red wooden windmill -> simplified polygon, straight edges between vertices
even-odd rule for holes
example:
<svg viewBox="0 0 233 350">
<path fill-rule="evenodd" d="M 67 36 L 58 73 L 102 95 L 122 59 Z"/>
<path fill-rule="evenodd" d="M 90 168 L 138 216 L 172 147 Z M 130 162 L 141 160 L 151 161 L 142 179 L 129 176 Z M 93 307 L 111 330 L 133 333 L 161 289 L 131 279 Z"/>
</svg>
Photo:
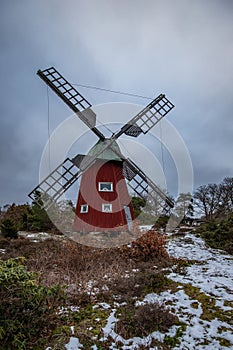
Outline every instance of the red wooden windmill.
<svg viewBox="0 0 233 350">
<path fill-rule="evenodd" d="M 96 115 L 91 108 L 91 104 L 54 68 L 52 67 L 43 71 L 39 70 L 37 73 L 45 82 L 76 114 L 94 133 L 99 139 L 86 156 L 78 154 L 72 159 L 67 158 L 28 195 L 31 199 L 36 200 L 39 192 L 43 203 L 43 207 L 46 208 L 59 199 L 63 193 L 71 187 L 77 179 L 81 177 L 80 186 L 76 208 L 76 214 L 74 224 L 74 230 L 82 232 L 118 230 L 126 229 L 131 230 L 134 217 L 133 210 L 128 190 L 128 186 L 139 196 L 143 198 L 157 194 L 164 200 L 164 206 L 173 207 L 173 203 L 145 174 L 133 161 L 123 156 L 117 143 L 117 139 L 123 134 L 134 137 L 145 134 L 163 118 L 174 106 L 163 94 L 158 96 L 110 138 L 106 138 L 96 127 Z"/>
</svg>

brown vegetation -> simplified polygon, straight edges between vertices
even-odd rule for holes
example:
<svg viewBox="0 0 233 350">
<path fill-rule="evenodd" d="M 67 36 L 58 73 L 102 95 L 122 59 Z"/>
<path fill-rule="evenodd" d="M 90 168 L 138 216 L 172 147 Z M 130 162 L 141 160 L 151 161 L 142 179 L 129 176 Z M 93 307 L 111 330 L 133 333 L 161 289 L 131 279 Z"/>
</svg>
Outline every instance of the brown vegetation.
<svg viewBox="0 0 233 350">
<path fill-rule="evenodd" d="M 106 279 L 106 276 L 117 277 L 121 276 L 126 271 L 137 267 L 139 263 L 153 260 L 165 264 L 169 259 L 165 247 L 165 240 L 163 236 L 159 235 L 154 231 L 150 231 L 132 243 L 131 246 L 126 246 L 104 249 L 94 248 L 81 245 L 63 236 L 55 236 L 56 239 L 48 239 L 42 242 L 36 243 L 22 237 L 15 240 L 1 238 L 0 243 L 0 249 L 5 249 L 5 254 L 1 257 L 5 259 L 23 256 L 26 258 L 26 264 L 29 270 L 41 273 L 43 283 L 48 286 L 52 285 L 56 283 L 77 285 L 84 284 L 90 280 L 100 281 Z"/>
<path fill-rule="evenodd" d="M 128 306 L 121 310 L 121 316 L 120 320 L 116 325 L 116 329 L 117 333 L 127 339 L 131 338 L 135 336 L 143 337 L 155 331 L 165 332 L 173 325 L 178 322 L 178 318 L 174 315 L 169 312 L 164 306 L 157 303 L 151 304 L 146 304 L 136 307 L 132 304 L 128 305 Z"/>
</svg>

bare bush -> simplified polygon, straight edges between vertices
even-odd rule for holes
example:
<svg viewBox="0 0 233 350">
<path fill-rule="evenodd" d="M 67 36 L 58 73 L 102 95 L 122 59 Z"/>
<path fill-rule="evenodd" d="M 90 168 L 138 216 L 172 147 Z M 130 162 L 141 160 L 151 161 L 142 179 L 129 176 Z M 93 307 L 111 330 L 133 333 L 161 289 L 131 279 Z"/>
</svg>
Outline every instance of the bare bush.
<svg viewBox="0 0 233 350">
<path fill-rule="evenodd" d="M 165 258 L 169 259 L 169 257 L 165 247 L 165 243 L 166 243 L 164 235 L 158 234 L 156 230 L 150 230 L 131 244 L 131 248 L 126 249 L 126 253 L 128 251 L 129 256 L 133 258 L 134 259 L 141 261 L 148 261 L 148 260 Z"/>
<path fill-rule="evenodd" d="M 121 314 L 120 319 L 116 324 L 116 332 L 122 336 L 127 339 L 137 336 L 142 337 L 146 336 L 154 331 L 158 331 L 165 332 L 173 325 L 178 321 L 177 316 L 173 315 L 169 310 L 162 305 L 158 303 L 154 303 L 152 304 L 145 304 L 141 306 L 137 307 L 131 304 L 121 310 Z"/>
</svg>

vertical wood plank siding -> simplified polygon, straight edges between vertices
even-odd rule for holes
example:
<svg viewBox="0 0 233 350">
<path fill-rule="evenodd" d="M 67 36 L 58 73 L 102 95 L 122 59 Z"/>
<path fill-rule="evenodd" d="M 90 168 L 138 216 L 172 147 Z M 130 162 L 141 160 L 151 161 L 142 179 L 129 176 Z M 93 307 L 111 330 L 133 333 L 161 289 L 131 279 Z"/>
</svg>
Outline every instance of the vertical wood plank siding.
<svg viewBox="0 0 233 350">
<path fill-rule="evenodd" d="M 129 206 L 132 217 L 134 219 L 133 209 L 125 180 L 123 174 L 123 164 L 119 161 L 106 161 L 99 159 L 97 159 L 94 165 L 87 170 L 82 176 L 76 209 L 76 217 L 74 223 L 74 230 L 83 232 L 96 231 L 113 231 L 123 230 L 119 227 L 127 224 L 126 218 L 124 210 L 124 206 Z M 98 182 L 113 182 L 113 192 L 98 192 Z M 112 212 L 102 212 L 102 204 L 112 204 Z M 80 213 L 80 209 L 82 204 L 88 204 L 88 213 Z"/>
</svg>

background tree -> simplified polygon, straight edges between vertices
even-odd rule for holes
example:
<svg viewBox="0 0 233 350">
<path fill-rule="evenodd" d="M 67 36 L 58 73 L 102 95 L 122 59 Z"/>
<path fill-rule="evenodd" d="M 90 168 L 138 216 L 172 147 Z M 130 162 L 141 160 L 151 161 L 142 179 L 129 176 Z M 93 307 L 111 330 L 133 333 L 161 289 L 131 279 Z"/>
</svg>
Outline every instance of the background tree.
<svg viewBox="0 0 233 350">
<path fill-rule="evenodd" d="M 30 210 L 30 206 L 29 204 L 17 205 L 14 203 L 11 205 L 7 205 L 7 210 L 1 213 L 1 217 L 0 219 L 1 223 L 5 220 L 10 220 L 11 223 L 15 226 L 17 230 L 27 230 L 27 219 L 28 211 Z"/>
<path fill-rule="evenodd" d="M 157 222 L 160 217 L 166 217 L 166 221 L 167 223 L 167 218 L 169 214 L 170 208 L 159 195 L 155 192 L 152 193 L 154 194 L 148 196 L 147 198 L 143 199 L 140 197 L 132 197 L 131 200 L 134 210 L 135 217 L 138 217 L 141 224 L 144 225 L 153 225 Z M 167 194 L 166 195 L 172 200 L 174 199 L 173 198 Z M 162 192 L 166 193 L 166 190 Z"/>
<path fill-rule="evenodd" d="M 194 192 L 195 203 L 201 212 L 207 220 L 211 220 L 217 217 L 223 217 L 229 214 L 233 209 L 233 177 L 225 177 L 219 185 L 215 184 L 202 185 Z"/>
<path fill-rule="evenodd" d="M 233 177 L 225 177 L 221 183 L 220 183 L 219 187 L 221 195 L 221 199 L 219 209 L 219 216 L 226 215 L 233 211 Z"/>
<path fill-rule="evenodd" d="M 219 205 L 221 201 L 221 194 L 219 186 L 215 184 L 210 184 L 206 185 L 202 185 L 195 191 L 194 196 L 195 200 L 196 198 L 196 203 L 201 212 L 202 212 L 207 220 L 212 220 L 214 217 L 214 215 L 219 208 Z"/>
<path fill-rule="evenodd" d="M 3 237 L 8 238 L 14 239 L 18 238 L 18 231 L 16 225 L 12 219 L 3 219 L 1 222 L 0 226 Z"/>
<path fill-rule="evenodd" d="M 45 210 L 41 208 L 37 201 L 34 201 L 31 206 L 29 204 L 17 205 L 14 203 L 11 205 L 4 206 L 4 211 L 1 215 L 0 222 L 3 225 L 1 229 L 2 233 L 7 230 L 10 232 L 23 230 L 28 231 L 39 231 L 43 230 L 47 231 L 51 230 L 54 226 L 52 223 Z"/>
<path fill-rule="evenodd" d="M 138 217 L 142 211 L 142 209 L 145 205 L 146 204 L 146 200 L 140 197 L 137 197 L 135 196 L 131 198 L 131 202 L 133 207 L 135 217 Z"/>
<path fill-rule="evenodd" d="M 49 217 L 45 209 L 43 209 L 42 204 L 43 206 L 43 202 L 41 198 L 41 194 L 39 191 L 36 195 L 35 199 L 32 203 L 31 209 L 29 210 L 28 217 L 28 227 L 29 229 L 34 231 L 38 231 L 42 230 L 43 231 L 47 231 L 51 230 L 54 226 Z"/>
<path fill-rule="evenodd" d="M 173 210 L 173 214 L 184 220 L 186 220 L 188 216 L 189 218 L 193 216 L 194 209 L 193 204 L 193 200 L 192 196 L 189 192 L 187 193 L 180 193 L 176 201 L 176 202 L 175 206 Z"/>
</svg>

